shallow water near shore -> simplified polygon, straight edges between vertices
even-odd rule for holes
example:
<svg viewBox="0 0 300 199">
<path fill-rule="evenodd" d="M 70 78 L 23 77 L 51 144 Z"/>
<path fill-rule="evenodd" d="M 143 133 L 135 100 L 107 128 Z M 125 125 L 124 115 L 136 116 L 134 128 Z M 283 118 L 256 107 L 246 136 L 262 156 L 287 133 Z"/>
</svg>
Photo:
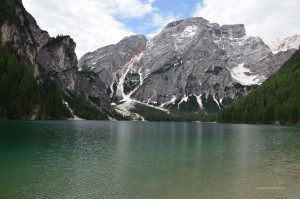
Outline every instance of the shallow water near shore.
<svg viewBox="0 0 300 199">
<path fill-rule="evenodd" d="M 203 123 L 149 122 L 110 122 L 88 121 L 0 121 L 0 198 L 131 198 L 158 198 L 171 199 L 178 198 L 244 198 L 298 198 L 300 194 L 300 126 L 247 125 Z"/>
</svg>

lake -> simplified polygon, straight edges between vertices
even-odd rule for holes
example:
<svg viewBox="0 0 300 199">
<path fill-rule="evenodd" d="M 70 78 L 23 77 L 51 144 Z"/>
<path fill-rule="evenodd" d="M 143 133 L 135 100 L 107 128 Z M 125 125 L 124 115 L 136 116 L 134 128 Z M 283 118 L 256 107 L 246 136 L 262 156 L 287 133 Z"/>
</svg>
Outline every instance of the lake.
<svg viewBox="0 0 300 199">
<path fill-rule="evenodd" d="M 295 199 L 300 197 L 300 126 L 245 125 L 231 124 L 159 122 L 110 122 L 88 121 L 0 121 L 0 198 L 92 198 L 113 199 L 118 198 L 131 199 L 135 198 L 142 199 L 162 199 L 225 198 L 231 199 L 276 198 Z"/>
</svg>

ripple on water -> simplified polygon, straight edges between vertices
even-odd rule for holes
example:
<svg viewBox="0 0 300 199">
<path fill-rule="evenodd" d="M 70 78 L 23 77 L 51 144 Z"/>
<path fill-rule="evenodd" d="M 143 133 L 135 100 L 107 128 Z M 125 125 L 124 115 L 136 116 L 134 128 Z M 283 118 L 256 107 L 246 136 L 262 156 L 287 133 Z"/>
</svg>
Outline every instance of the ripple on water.
<svg viewBox="0 0 300 199">
<path fill-rule="evenodd" d="M 0 147 L 0 198 L 130 198 L 244 198 L 297 198 L 300 194 L 298 187 L 300 183 L 300 127 L 286 126 L 268 126 L 191 123 L 120 122 L 72 121 L 52 121 L 50 122 L 1 122 Z"/>
</svg>

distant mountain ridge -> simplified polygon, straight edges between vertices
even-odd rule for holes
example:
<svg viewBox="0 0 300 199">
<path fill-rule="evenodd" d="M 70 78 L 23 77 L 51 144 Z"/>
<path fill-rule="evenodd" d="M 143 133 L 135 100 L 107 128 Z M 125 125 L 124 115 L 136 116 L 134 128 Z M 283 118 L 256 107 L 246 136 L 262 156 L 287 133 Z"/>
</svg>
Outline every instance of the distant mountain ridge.
<svg viewBox="0 0 300 199">
<path fill-rule="evenodd" d="M 279 52 L 283 52 L 287 51 L 291 49 L 298 49 L 300 45 L 300 36 L 299 34 L 295 34 L 295 35 L 287 37 L 283 39 L 282 38 L 278 38 L 275 40 L 268 43 L 268 45 L 274 54 L 278 53 Z"/>
<path fill-rule="evenodd" d="M 203 18 L 191 18 L 170 23 L 157 35 L 148 42 L 144 36 L 135 36 L 127 37 L 117 44 L 101 48 L 96 51 L 85 54 L 79 61 L 79 67 L 87 68 L 96 73 L 104 82 L 112 100 L 116 102 L 120 100 L 131 102 L 132 100 L 165 108 L 183 109 L 188 104 L 194 110 L 215 111 L 229 104 L 240 96 L 244 96 L 257 87 L 278 70 L 283 63 L 295 52 L 297 44 L 287 46 L 285 51 L 281 48 L 278 53 L 273 54 L 269 46 L 259 38 L 246 36 L 246 30 L 243 24 L 221 26 L 215 23 L 211 23 Z"/>
</svg>

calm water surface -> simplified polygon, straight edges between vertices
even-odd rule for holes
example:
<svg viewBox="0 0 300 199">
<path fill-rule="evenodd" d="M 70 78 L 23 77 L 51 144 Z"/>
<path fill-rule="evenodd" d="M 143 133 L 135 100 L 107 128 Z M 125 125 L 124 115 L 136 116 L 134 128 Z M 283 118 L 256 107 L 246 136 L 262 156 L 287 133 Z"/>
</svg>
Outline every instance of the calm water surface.
<svg viewBox="0 0 300 199">
<path fill-rule="evenodd" d="M 282 198 L 300 199 L 300 126 L 265 126 L 195 123 L 116 122 L 79 121 L 16 122 L 0 122 L 0 198 L 97 198 L 152 199 L 161 198 L 165 199 L 222 198 L 235 199 Z"/>
</svg>

